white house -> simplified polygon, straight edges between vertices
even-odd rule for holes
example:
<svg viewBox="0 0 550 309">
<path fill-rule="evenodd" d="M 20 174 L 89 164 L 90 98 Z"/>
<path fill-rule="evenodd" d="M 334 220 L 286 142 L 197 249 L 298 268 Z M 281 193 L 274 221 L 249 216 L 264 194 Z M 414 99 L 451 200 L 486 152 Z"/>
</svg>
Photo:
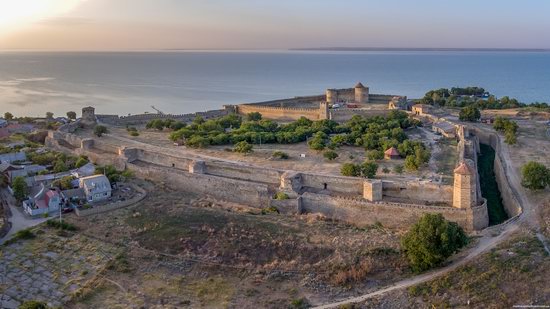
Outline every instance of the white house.
<svg viewBox="0 0 550 309">
<path fill-rule="evenodd" d="M 84 189 L 87 201 L 92 203 L 99 202 L 109 199 L 111 197 L 112 191 L 111 185 L 108 179 L 105 175 L 93 175 L 95 176 L 84 177 L 80 179 L 79 187 Z"/>
</svg>

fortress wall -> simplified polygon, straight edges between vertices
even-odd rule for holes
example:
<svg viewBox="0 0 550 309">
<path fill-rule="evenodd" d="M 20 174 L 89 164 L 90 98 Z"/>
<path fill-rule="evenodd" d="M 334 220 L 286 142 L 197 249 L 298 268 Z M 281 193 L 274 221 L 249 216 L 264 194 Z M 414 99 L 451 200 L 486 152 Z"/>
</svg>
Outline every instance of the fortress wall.
<svg viewBox="0 0 550 309">
<path fill-rule="evenodd" d="M 255 182 L 262 183 L 268 183 L 278 185 L 280 184 L 280 178 L 283 173 L 273 169 L 250 166 L 240 166 L 235 164 L 215 161 L 206 161 L 206 174 L 212 175 Z"/>
<path fill-rule="evenodd" d="M 165 183 L 168 187 L 179 190 L 183 190 L 195 193 L 208 195 L 219 199 L 260 208 L 268 205 L 271 198 L 268 189 L 267 185 L 259 184 L 214 176 L 201 174 L 195 174 L 148 165 L 148 166 L 137 165 L 132 163 L 127 163 L 127 168 L 135 173 L 139 177 L 159 182 Z"/>
<path fill-rule="evenodd" d="M 271 107 L 256 105 L 239 105 L 237 108 L 237 113 L 241 115 L 245 115 L 252 112 L 257 112 L 261 113 L 264 118 L 279 120 L 296 120 L 303 116 L 309 119 L 315 120 L 319 119 L 320 113 L 320 108 L 291 108 Z"/>
<path fill-rule="evenodd" d="M 395 182 L 383 181 L 383 196 L 403 199 L 407 199 L 421 201 L 427 201 L 452 204 L 453 198 L 453 187 L 448 185 L 440 185 L 428 183 L 414 182 L 405 182 L 399 183 Z"/>
<path fill-rule="evenodd" d="M 342 122 L 346 121 L 350 119 L 355 115 L 360 115 L 364 117 L 377 116 L 387 116 L 391 110 L 387 109 L 359 109 L 341 108 L 339 109 L 332 109 L 329 111 L 330 115 L 330 119 L 338 122 Z"/>
<path fill-rule="evenodd" d="M 278 107 L 290 107 L 302 104 L 312 104 L 326 101 L 326 95 L 318 95 L 316 96 L 309 96 L 275 100 L 253 103 L 249 103 L 238 105 L 255 106 Z"/>
<path fill-rule="evenodd" d="M 509 177 L 506 172 L 505 167 L 508 161 L 502 156 L 501 147 L 507 147 L 507 145 L 502 145 L 502 142 L 499 136 L 495 133 L 489 132 L 475 128 L 469 128 L 470 132 L 478 138 L 480 143 L 490 145 L 495 151 L 495 155 L 494 170 L 497 182 L 502 198 L 505 209 L 509 217 L 513 217 L 519 215 L 522 211 L 521 205 L 518 198 L 519 194 L 518 192 L 514 190 L 510 184 Z"/>
<path fill-rule="evenodd" d="M 138 160 L 158 165 L 167 167 L 171 167 L 182 170 L 187 171 L 189 167 L 189 164 L 193 161 L 192 159 L 172 156 L 162 153 L 139 149 L 137 153 L 137 158 Z"/>
<path fill-rule="evenodd" d="M 150 121 L 156 119 L 173 119 L 178 121 L 187 122 L 191 122 L 195 117 L 200 116 L 206 119 L 221 117 L 226 115 L 230 113 L 230 109 L 221 109 L 219 110 L 213 110 L 202 112 L 193 113 L 185 114 L 142 114 L 126 116 L 104 115 L 96 115 L 97 119 L 101 122 L 106 124 L 118 126 L 131 125 L 140 125 L 145 124 Z"/>
<path fill-rule="evenodd" d="M 118 154 L 119 147 L 115 145 L 110 144 L 104 141 L 100 138 L 94 138 L 93 147 L 99 150 L 112 154 Z"/>
<path fill-rule="evenodd" d="M 388 103 L 395 97 L 399 95 L 393 95 L 375 94 L 370 94 L 369 97 L 369 103 L 390 104 Z"/>
<path fill-rule="evenodd" d="M 380 222 L 383 226 L 391 228 L 408 228 L 417 222 L 421 216 L 427 213 L 440 213 L 447 219 L 457 223 L 468 231 L 472 231 L 473 227 L 472 223 L 469 219 L 467 210 L 448 207 L 422 206 L 382 202 L 376 203 L 353 199 L 347 199 L 319 194 L 307 193 L 302 194 L 302 208 L 305 212 L 312 213 L 318 213 L 330 218 L 353 224 L 359 226 L 365 226 Z"/>
<path fill-rule="evenodd" d="M 362 196 L 363 192 L 363 179 L 355 177 L 348 177 L 329 175 L 318 175 L 312 174 L 302 173 L 302 185 L 306 187 L 314 188 L 319 189 L 324 189 L 324 184 L 327 183 L 327 189 L 331 191 L 342 193 L 355 194 Z"/>
</svg>

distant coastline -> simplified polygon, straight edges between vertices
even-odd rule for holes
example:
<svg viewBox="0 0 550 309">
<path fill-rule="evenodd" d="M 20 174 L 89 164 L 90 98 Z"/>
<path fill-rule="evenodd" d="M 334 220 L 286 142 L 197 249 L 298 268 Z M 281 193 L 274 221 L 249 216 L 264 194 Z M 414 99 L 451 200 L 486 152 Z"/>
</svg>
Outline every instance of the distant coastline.
<svg viewBox="0 0 550 309">
<path fill-rule="evenodd" d="M 378 47 L 318 47 L 316 48 L 293 48 L 288 50 L 295 51 L 347 51 L 351 52 L 370 51 L 462 51 L 485 52 L 550 52 L 550 49 L 538 48 L 528 48 L 524 49 L 520 48 L 405 48 L 407 47 L 400 48 Z"/>
</svg>

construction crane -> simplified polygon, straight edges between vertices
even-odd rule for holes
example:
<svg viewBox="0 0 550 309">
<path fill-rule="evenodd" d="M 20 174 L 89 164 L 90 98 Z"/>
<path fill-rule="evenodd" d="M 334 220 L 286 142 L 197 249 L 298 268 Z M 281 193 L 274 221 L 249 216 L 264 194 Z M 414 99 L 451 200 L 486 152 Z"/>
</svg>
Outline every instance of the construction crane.
<svg viewBox="0 0 550 309">
<path fill-rule="evenodd" d="M 151 108 L 155 110 L 158 114 L 162 115 L 166 114 L 164 113 L 160 110 L 155 107 L 156 106 L 151 106 Z"/>
</svg>

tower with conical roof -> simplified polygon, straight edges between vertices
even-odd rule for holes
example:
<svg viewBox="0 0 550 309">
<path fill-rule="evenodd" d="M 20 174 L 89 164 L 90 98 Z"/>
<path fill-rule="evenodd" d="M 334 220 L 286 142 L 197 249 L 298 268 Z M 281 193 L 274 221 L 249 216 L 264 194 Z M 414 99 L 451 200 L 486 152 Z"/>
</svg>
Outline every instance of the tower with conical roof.
<svg viewBox="0 0 550 309">
<path fill-rule="evenodd" d="M 458 208 L 471 208 L 477 205 L 476 175 L 477 173 L 469 163 L 468 160 L 464 160 L 454 171 L 454 178 L 453 201 L 453 207 Z"/>
<path fill-rule="evenodd" d="M 364 86 L 360 81 L 354 88 L 355 94 L 355 103 L 359 103 L 361 104 L 368 103 L 369 101 L 369 88 Z"/>
</svg>

